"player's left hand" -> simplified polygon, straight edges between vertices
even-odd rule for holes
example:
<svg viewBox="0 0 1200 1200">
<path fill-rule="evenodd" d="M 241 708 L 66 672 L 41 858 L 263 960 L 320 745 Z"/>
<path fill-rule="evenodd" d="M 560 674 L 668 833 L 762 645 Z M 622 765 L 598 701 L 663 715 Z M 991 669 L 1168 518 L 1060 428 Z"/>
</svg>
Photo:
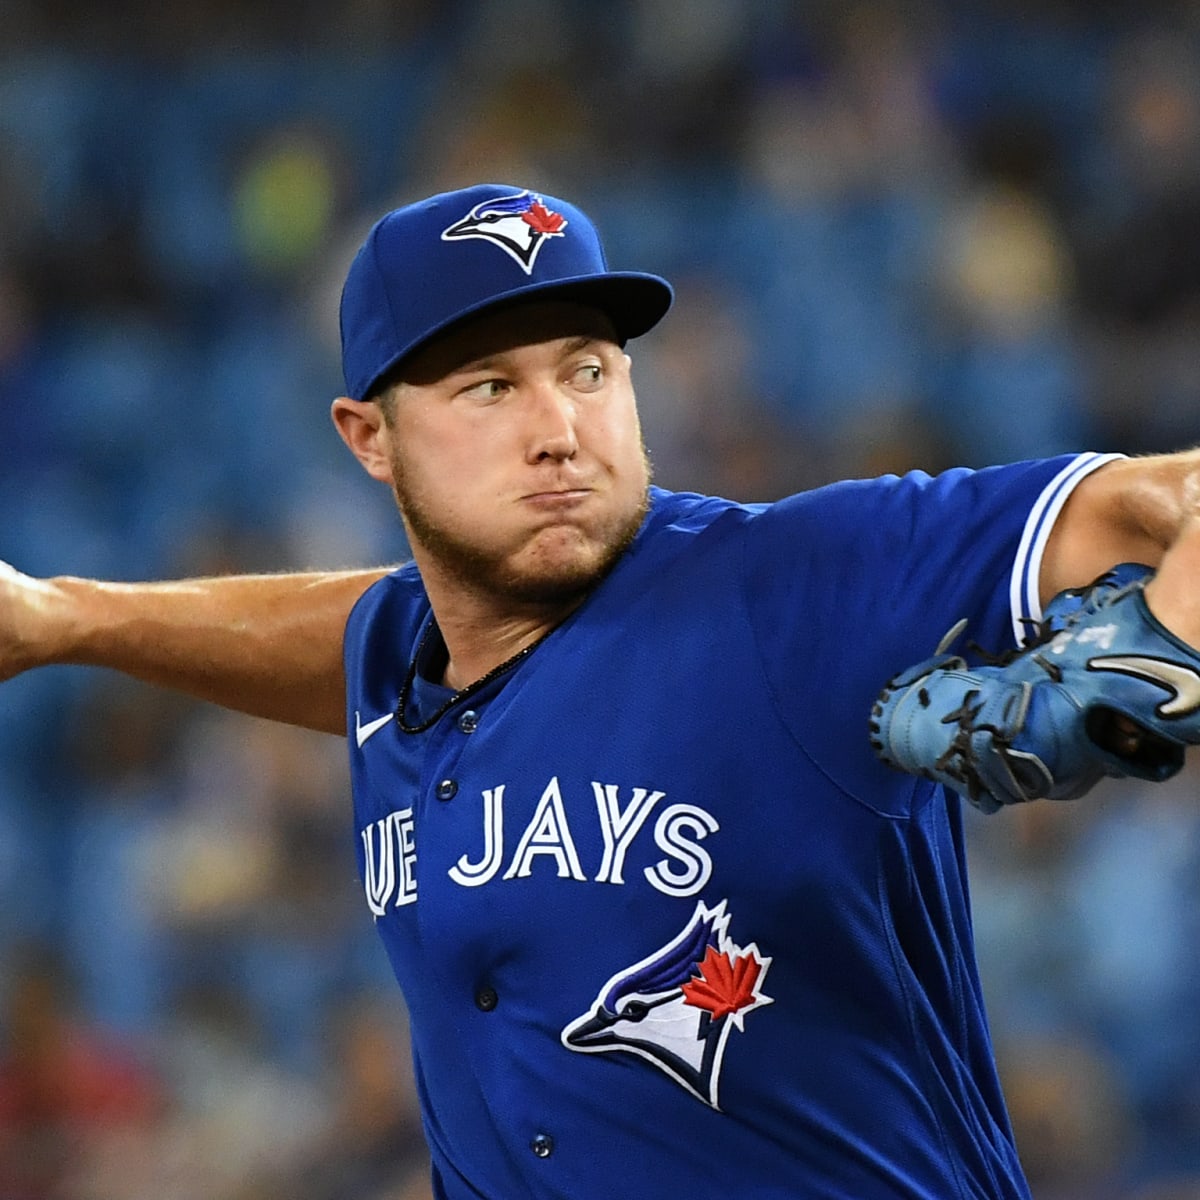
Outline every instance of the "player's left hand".
<svg viewBox="0 0 1200 1200">
<path fill-rule="evenodd" d="M 937 654 L 890 680 L 871 713 L 872 746 L 886 764 L 948 785 L 987 813 L 1007 804 L 1038 798 L 1069 799 L 1082 795 L 1106 775 L 1164 780 L 1182 768 L 1185 746 L 1200 743 L 1200 654 L 1165 627 L 1147 607 L 1143 588 L 1153 572 L 1138 564 L 1121 564 L 1086 589 L 1063 592 L 1050 603 L 1037 634 L 1005 660 L 976 667 L 941 646 Z"/>
</svg>

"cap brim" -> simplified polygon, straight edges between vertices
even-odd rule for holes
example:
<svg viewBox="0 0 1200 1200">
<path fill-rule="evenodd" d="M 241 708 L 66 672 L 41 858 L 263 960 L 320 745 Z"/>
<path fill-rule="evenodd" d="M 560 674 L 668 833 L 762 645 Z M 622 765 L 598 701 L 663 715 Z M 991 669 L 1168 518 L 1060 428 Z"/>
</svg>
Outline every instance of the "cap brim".
<svg viewBox="0 0 1200 1200">
<path fill-rule="evenodd" d="M 608 272 L 598 274 L 534 283 L 495 296 L 460 311 L 451 319 L 425 332 L 423 336 L 400 349 L 372 381 L 363 398 L 377 391 L 380 383 L 386 376 L 392 375 L 406 358 L 439 338 L 485 313 L 540 299 L 551 299 L 575 302 L 603 312 L 611 322 L 620 345 L 647 332 L 658 323 L 670 308 L 674 297 L 673 289 L 665 279 L 649 273 L 635 272 Z"/>
</svg>

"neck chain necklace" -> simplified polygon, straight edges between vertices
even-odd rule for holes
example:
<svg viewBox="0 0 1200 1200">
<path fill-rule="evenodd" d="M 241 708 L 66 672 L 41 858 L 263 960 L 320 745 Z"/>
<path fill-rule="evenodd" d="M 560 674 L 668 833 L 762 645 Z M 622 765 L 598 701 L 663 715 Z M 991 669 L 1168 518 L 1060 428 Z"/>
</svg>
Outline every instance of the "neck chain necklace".
<svg viewBox="0 0 1200 1200">
<path fill-rule="evenodd" d="M 420 661 L 433 635 L 440 633 L 435 619 L 431 619 L 409 664 L 398 698 L 396 710 L 396 722 L 401 731 L 407 734 L 418 734 L 429 730 L 454 706 L 483 689 L 487 685 L 528 657 L 548 635 L 549 631 L 466 687 L 456 691 L 426 720 L 413 724 L 408 722 L 405 715 L 410 699 Z"/>
</svg>

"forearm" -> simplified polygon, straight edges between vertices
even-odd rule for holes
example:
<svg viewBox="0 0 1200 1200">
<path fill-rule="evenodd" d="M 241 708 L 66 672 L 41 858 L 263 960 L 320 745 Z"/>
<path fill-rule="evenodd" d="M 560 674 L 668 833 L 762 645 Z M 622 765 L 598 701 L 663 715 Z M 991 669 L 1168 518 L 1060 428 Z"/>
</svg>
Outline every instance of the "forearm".
<svg viewBox="0 0 1200 1200">
<path fill-rule="evenodd" d="M 329 573 L 230 576 L 159 583 L 115 583 L 64 577 L 45 581 L 25 579 L 20 605 L 12 605 L 5 675 L 54 662 L 107 667 L 150 683 L 262 717 L 333 733 L 345 733 L 342 639 L 346 618 L 356 600 L 383 570 Z"/>
<path fill-rule="evenodd" d="M 1041 571 L 1041 592 L 1043 605 L 1064 589 L 1085 586 L 1117 562 L 1139 562 L 1157 569 L 1168 549 L 1179 539 L 1200 508 L 1200 449 L 1172 454 L 1120 459 L 1109 463 L 1080 482 L 1058 518 L 1046 548 Z"/>
<path fill-rule="evenodd" d="M 1200 512 L 1193 511 L 1181 524 L 1173 540 L 1164 553 L 1156 575 L 1146 586 L 1146 601 L 1151 610 L 1166 627 L 1194 647 L 1200 648 Z"/>
<path fill-rule="evenodd" d="M 1140 562 L 1157 569 L 1157 577 L 1146 586 L 1146 599 L 1159 619 L 1183 639 L 1200 646 L 1200 477 L 1200 449 L 1178 453 L 1120 460 L 1103 467 L 1078 487 L 1061 514 L 1043 561 L 1042 584 L 1043 602 L 1064 588 L 1084 586 L 1117 562 Z"/>
</svg>

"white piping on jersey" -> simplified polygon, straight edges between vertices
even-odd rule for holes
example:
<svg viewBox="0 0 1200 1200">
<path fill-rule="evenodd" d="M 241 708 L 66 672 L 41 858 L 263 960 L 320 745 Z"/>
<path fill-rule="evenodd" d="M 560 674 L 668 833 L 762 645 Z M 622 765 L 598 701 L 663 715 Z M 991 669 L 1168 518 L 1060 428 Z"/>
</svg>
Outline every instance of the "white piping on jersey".
<svg viewBox="0 0 1200 1200">
<path fill-rule="evenodd" d="M 1103 454 L 1088 452 L 1078 456 L 1065 466 L 1043 490 L 1031 509 L 1018 546 L 1010 582 L 1010 611 L 1015 642 L 1020 646 L 1028 633 L 1028 624 L 1025 618 L 1040 622 L 1042 615 L 1039 592 L 1039 578 L 1045 548 L 1056 520 L 1064 504 L 1080 481 L 1103 465 L 1126 456 L 1114 453 Z"/>
</svg>

